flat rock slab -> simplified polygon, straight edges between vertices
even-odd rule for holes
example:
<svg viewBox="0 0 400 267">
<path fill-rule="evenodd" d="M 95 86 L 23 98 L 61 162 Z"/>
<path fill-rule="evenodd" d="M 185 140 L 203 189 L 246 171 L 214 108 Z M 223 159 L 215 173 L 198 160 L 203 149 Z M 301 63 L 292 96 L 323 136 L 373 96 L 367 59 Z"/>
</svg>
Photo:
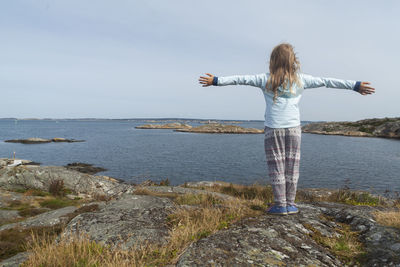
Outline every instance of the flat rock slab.
<svg viewBox="0 0 400 267">
<path fill-rule="evenodd" d="M 138 195 L 124 194 L 120 199 L 112 201 L 105 205 L 98 211 L 81 214 L 70 221 L 62 235 L 67 237 L 76 234 L 87 234 L 91 240 L 112 245 L 119 245 L 123 248 L 128 248 L 137 245 L 142 245 L 146 242 L 163 244 L 167 240 L 168 234 L 168 229 L 166 223 L 166 217 L 174 206 L 173 202 L 169 199 L 145 195 Z"/>
<path fill-rule="evenodd" d="M 249 218 L 242 221 L 228 229 L 220 231 L 191 245 L 182 255 L 176 266 L 344 266 L 341 262 L 324 247 L 316 243 L 308 234 L 312 233 L 304 225 L 310 225 L 324 236 L 330 237 L 338 235 L 334 229 L 341 226 L 332 221 L 320 219 L 321 214 L 344 216 L 349 220 L 354 220 L 353 228 L 358 227 L 363 229 L 360 236 L 376 236 L 374 247 L 365 243 L 366 249 L 371 255 L 364 266 L 400 266 L 400 261 L 395 255 L 396 249 L 400 250 L 400 245 L 396 245 L 400 237 L 400 231 L 378 225 L 371 219 L 370 214 L 371 209 L 366 209 L 337 204 L 326 204 L 326 206 L 317 206 L 306 204 L 298 204 L 301 212 L 295 215 L 282 216 L 264 215 L 257 218 Z M 379 246 L 383 248 L 378 257 L 373 249 Z M 346 211 L 351 211 L 353 216 L 343 215 Z M 377 235 L 374 229 L 381 229 Z M 389 244 L 379 243 L 380 240 Z"/>
<path fill-rule="evenodd" d="M 139 187 L 134 187 L 131 192 L 135 192 L 136 189 L 146 189 L 153 192 L 161 193 L 165 193 L 186 194 L 205 194 L 212 195 L 219 198 L 224 199 L 233 199 L 234 197 L 224 194 L 221 193 L 204 190 L 199 189 L 189 188 L 177 186 L 137 186 Z"/>
<path fill-rule="evenodd" d="M 265 215 L 255 218 L 248 218 L 228 229 L 220 231 L 191 245 L 179 259 L 177 266 L 293 266 L 297 266 L 301 265 L 310 266 L 343 266 L 338 260 L 324 248 L 319 245 L 308 236 L 309 231 L 301 223 L 308 223 L 320 228 L 332 229 L 332 226 L 324 226 L 317 217 L 322 211 L 310 205 L 299 205 L 302 211 L 300 214 L 288 216 L 281 216 Z M 333 230 L 326 231 L 325 235 L 333 235 Z"/>
<path fill-rule="evenodd" d="M 0 208 L 0 223 L 4 222 L 5 221 L 11 220 L 19 218 L 21 218 L 20 214 L 19 216 L 19 211 L 15 210 L 1 210 Z"/>
<path fill-rule="evenodd" d="M 16 223 L 7 224 L 0 227 L 0 231 L 17 227 L 26 228 L 41 226 L 53 226 L 64 223 L 68 221 L 67 215 L 74 212 L 78 208 L 73 206 L 68 206 L 70 207 L 65 207 L 60 209 L 49 211 L 27 219 L 23 221 Z"/>
</svg>

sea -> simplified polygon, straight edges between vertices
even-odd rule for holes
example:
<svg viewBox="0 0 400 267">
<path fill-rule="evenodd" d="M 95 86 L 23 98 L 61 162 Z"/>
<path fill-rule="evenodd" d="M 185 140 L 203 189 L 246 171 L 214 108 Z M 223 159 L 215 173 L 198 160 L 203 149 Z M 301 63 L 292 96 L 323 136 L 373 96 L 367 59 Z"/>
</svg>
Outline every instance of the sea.
<svg viewBox="0 0 400 267">
<path fill-rule="evenodd" d="M 75 162 L 87 163 L 108 169 L 97 175 L 106 175 L 137 184 L 149 179 L 157 182 L 168 179 L 173 186 L 194 181 L 222 181 L 240 184 L 267 184 L 269 181 L 264 151 L 264 134 L 220 134 L 186 133 L 165 129 L 135 129 L 135 126 L 150 123 L 163 123 L 178 121 L 195 126 L 202 125 L 203 121 L 199 120 L 165 119 L 125 119 L 117 120 L 95 119 L 63 120 L 49 119 L 45 120 L 29 119 L 0 119 L 0 157 L 11 158 L 15 152 L 17 158 L 30 160 L 46 165 L 64 165 Z M 354 137 L 319 135 L 302 133 L 300 178 L 299 188 L 348 188 L 356 190 L 365 190 L 379 194 L 400 193 L 400 140 L 380 138 Z M 72 143 L 53 143 L 29 145 L 3 142 L 9 139 L 22 139 L 31 137 L 49 138 L 60 137 L 71 139 L 82 139 L 86 142 Z M 237 125 L 263 129 L 263 121 L 233 121 Z M 303 125 L 310 122 L 302 122 Z"/>
</svg>

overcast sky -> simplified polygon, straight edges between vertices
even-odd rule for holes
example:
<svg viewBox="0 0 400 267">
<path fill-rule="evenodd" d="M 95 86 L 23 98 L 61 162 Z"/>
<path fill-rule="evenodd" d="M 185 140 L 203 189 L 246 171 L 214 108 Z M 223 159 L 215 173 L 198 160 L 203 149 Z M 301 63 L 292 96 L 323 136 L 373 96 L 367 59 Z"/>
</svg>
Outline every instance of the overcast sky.
<svg viewBox="0 0 400 267">
<path fill-rule="evenodd" d="M 269 54 L 274 46 L 282 42 L 293 43 L 302 66 L 302 72 L 317 76 L 356 80 L 370 81 L 377 91 L 375 95 L 363 96 L 351 91 L 321 88 L 304 91 L 300 107 L 302 120 L 354 120 L 366 118 L 400 116 L 400 87 L 398 83 L 400 55 L 399 49 L 400 39 L 400 1 L 255 1 L 249 0 L 210 1 L 168 0 L 147 1 L 123 0 L 115 1 L 95 0 L 91 1 L 65 0 L 0 1 L 0 86 L 1 94 L 0 117 L 73 118 L 89 117 L 108 118 L 165 117 L 233 119 L 263 119 L 265 104 L 261 89 L 246 86 L 210 87 L 204 88 L 198 85 L 198 76 L 207 71 L 219 76 L 262 73 L 267 71 Z"/>
</svg>

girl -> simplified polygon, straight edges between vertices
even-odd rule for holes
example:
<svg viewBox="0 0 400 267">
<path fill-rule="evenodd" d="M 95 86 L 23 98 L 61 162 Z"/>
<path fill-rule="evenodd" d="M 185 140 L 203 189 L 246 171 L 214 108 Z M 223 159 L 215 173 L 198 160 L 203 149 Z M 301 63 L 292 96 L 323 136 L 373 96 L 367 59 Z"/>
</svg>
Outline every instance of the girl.
<svg viewBox="0 0 400 267">
<path fill-rule="evenodd" d="M 269 175 L 272 185 L 274 197 L 274 204 L 266 211 L 271 214 L 282 215 L 298 213 L 298 209 L 295 205 L 295 198 L 299 173 L 300 150 L 301 136 L 300 117 L 298 105 L 304 89 L 323 87 L 353 90 L 363 95 L 373 94 L 375 89 L 369 86 L 370 82 L 365 82 L 327 78 L 320 78 L 300 73 L 300 64 L 294 52 L 292 45 L 284 43 L 275 47 L 272 52 L 270 58 L 269 73 L 253 75 L 218 77 L 208 73 L 204 76 L 200 76 L 199 83 L 204 86 L 247 85 L 261 88 L 266 102 L 265 121 L 265 136 L 264 143 Z"/>
</svg>

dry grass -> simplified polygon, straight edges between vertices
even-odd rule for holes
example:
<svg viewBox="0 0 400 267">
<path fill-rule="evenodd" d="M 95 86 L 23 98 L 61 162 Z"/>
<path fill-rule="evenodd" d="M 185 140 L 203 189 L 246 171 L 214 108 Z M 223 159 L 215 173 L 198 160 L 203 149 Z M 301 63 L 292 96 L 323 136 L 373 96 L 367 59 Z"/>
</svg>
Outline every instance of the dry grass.
<svg viewBox="0 0 400 267">
<path fill-rule="evenodd" d="M 258 200 L 264 203 L 273 203 L 273 196 L 272 187 L 268 185 L 268 186 L 256 184 L 250 185 L 244 185 L 221 183 L 221 185 L 216 184 L 210 187 L 202 187 L 201 189 L 209 191 L 222 193 L 228 195 L 244 200 Z"/>
<path fill-rule="evenodd" d="M 42 197 L 50 195 L 50 193 L 42 190 L 36 189 L 27 189 L 24 193 L 25 196 L 40 196 Z"/>
<path fill-rule="evenodd" d="M 32 242 L 31 238 L 32 234 L 39 237 L 48 236 L 53 238 L 61 232 L 61 228 L 58 226 L 51 226 L 47 227 L 43 226 L 39 226 L 33 227 L 27 229 L 21 228 L 15 228 L 4 230 L 0 232 L 0 260 L 8 258 L 18 253 L 26 250 L 26 246 Z"/>
<path fill-rule="evenodd" d="M 64 186 L 64 182 L 63 180 L 59 180 L 55 179 L 57 180 L 52 180 L 49 186 L 49 190 L 48 188 L 49 193 L 56 197 L 62 197 L 65 195 Z"/>
<path fill-rule="evenodd" d="M 323 201 L 356 205 L 379 206 L 384 206 L 386 205 L 384 197 L 374 196 L 368 192 L 357 192 L 351 190 L 346 186 L 330 194 L 322 195 L 318 197 L 311 193 L 303 190 L 298 190 L 296 198 L 296 202 L 314 202 Z M 217 192 L 233 196 L 241 199 L 250 200 L 256 199 L 264 202 L 265 203 L 273 203 L 273 192 L 271 186 L 259 185 L 260 184 L 246 185 L 240 185 L 234 184 L 222 183 L 207 187 L 202 187 L 201 189 L 209 191 Z"/>
<path fill-rule="evenodd" d="M 376 220 L 379 224 L 387 226 L 392 227 L 400 228 L 400 211 L 398 210 L 396 211 L 378 211 L 374 212 L 374 215 Z"/>
<path fill-rule="evenodd" d="M 221 229 L 229 227 L 229 225 L 245 217 L 258 215 L 262 212 L 250 208 L 254 205 L 263 205 L 260 201 L 255 200 L 249 201 L 245 201 L 241 199 L 234 199 L 224 200 L 218 199 L 211 195 L 175 195 L 167 194 L 177 203 L 188 205 L 196 205 L 196 208 L 184 207 L 178 207 L 173 213 L 168 216 L 167 221 L 170 228 L 169 242 L 165 245 L 144 244 L 128 251 L 124 251 L 119 249 L 101 245 L 90 241 L 86 238 L 76 238 L 72 240 L 62 240 L 57 244 L 49 239 L 35 239 L 30 248 L 33 253 L 23 266 L 116 266 L 120 267 L 127 266 L 160 266 L 175 262 L 179 256 L 190 244 L 215 232 Z M 155 194 L 159 195 L 160 193 L 148 192 L 151 194 Z M 138 193 L 144 194 L 145 190 Z"/>
<path fill-rule="evenodd" d="M 12 200 L 8 202 L 6 207 L 1 207 L 0 209 L 9 210 L 16 210 L 20 216 L 25 218 L 37 215 L 47 211 L 47 210 L 39 208 L 34 207 L 36 206 L 31 205 L 30 201 L 23 200 L 25 201 L 17 200 Z M 5 221 L 0 221 L 1 224 L 3 224 L 8 220 L 3 220 Z"/>
</svg>

